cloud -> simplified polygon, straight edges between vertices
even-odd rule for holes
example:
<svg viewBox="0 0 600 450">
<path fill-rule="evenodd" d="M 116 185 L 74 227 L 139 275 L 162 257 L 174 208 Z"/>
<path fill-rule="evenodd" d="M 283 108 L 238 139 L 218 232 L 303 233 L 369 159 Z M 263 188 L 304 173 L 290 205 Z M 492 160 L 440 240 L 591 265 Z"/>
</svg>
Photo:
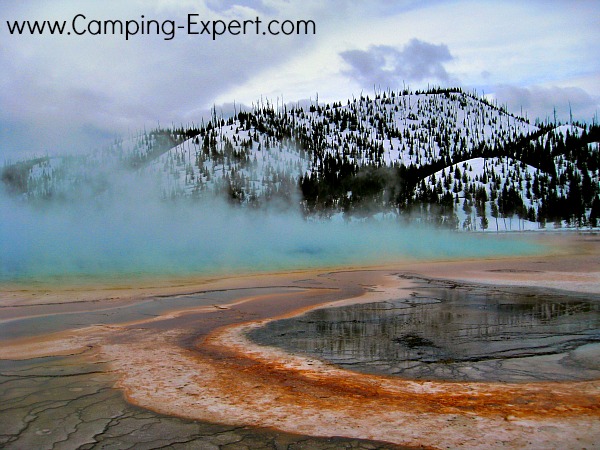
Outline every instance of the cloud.
<svg viewBox="0 0 600 450">
<path fill-rule="evenodd" d="M 446 45 L 442 44 L 436 45 L 416 39 L 411 39 L 401 51 L 394 47 L 385 45 L 370 46 L 368 50 L 348 50 L 339 54 L 350 67 L 345 73 L 349 76 L 365 86 L 380 85 L 384 87 L 396 87 L 403 81 L 416 82 L 427 80 L 435 80 L 441 82 L 449 82 L 451 77 L 445 69 L 444 64 L 454 59 Z"/>
<path fill-rule="evenodd" d="M 537 118 L 544 120 L 548 119 L 554 120 L 554 110 L 556 110 L 557 120 L 564 122 L 569 121 L 571 113 L 574 120 L 589 122 L 600 110 L 600 97 L 591 95 L 583 89 L 578 87 L 543 87 L 539 86 L 521 87 L 506 85 L 500 85 L 495 88 L 494 96 L 500 104 L 506 104 L 509 110 L 519 115 L 522 108 L 524 116 L 526 112 L 530 119 Z"/>
<path fill-rule="evenodd" d="M 0 192 L 0 246 L 2 253 L 0 260 L 0 281 L 53 279 L 57 276 L 133 276 L 160 274 L 180 275 L 283 270 L 312 267 L 378 264 L 387 261 L 428 258 L 463 258 L 467 256 L 522 254 L 536 247 L 517 241 L 512 246 L 504 239 L 495 239 L 475 233 L 456 233 L 422 227 L 399 226 L 396 219 L 363 221 L 323 220 L 308 220 L 292 207 L 283 212 L 276 208 L 258 209 L 234 207 L 216 197 L 195 202 L 164 202 L 161 198 L 152 173 L 130 171 L 108 161 L 96 165 L 90 175 L 92 184 L 65 192 L 66 197 L 39 203 L 26 203 Z"/>
<path fill-rule="evenodd" d="M 414 87 L 429 83 L 458 85 L 457 79 L 468 86 L 485 87 L 485 92 L 492 92 L 491 86 L 502 84 L 517 86 L 544 85 L 579 86 L 592 95 L 598 95 L 598 46 L 596 21 L 600 2 L 553 2 L 549 9 L 544 1 L 518 2 L 478 2 L 474 0 L 411 0 L 362 2 L 305 0 L 298 2 L 283 0 L 152 0 L 85 2 L 85 8 L 79 0 L 25 0 L 17 2 L 0 1 L 0 159 L 50 152 L 82 151 L 103 146 L 97 136 L 125 135 L 161 124 L 198 122 L 214 103 L 243 102 L 249 105 L 262 95 L 275 101 L 278 95 L 287 102 L 314 96 L 318 91 L 321 101 L 344 101 L 362 87 L 373 88 L 373 84 L 395 87 L 407 81 Z M 93 36 L 9 36 L 5 20 L 69 20 L 79 12 L 91 19 L 137 19 L 176 20 L 183 24 L 188 13 L 199 13 L 203 19 L 315 19 L 318 32 L 313 36 L 235 36 L 213 40 L 181 34 L 167 42 L 160 36 L 134 36 L 130 39 Z"/>
<path fill-rule="evenodd" d="M 190 117 L 190 112 L 208 109 L 218 95 L 289 59 L 311 41 L 303 36 L 272 37 L 259 35 L 223 36 L 215 40 L 199 35 L 188 35 L 182 31 L 172 40 L 165 40 L 163 36 L 137 35 L 126 41 L 123 36 L 41 36 L 11 35 L 3 25 L 0 29 L 2 41 L 0 55 L 0 135 L 7 138 L 0 150 L 2 157 L 51 152 L 79 152 L 104 145 L 96 139 L 100 135 L 126 134 L 161 123 L 186 123 L 190 120 L 199 121 L 200 117 Z M 121 2 L 112 0 L 102 3 L 90 3 L 83 10 L 79 1 L 60 0 L 50 3 L 35 0 L 20 3 L 16 6 L 0 5 L 2 20 L 63 20 L 69 22 L 78 14 L 85 14 L 87 20 L 121 20 L 145 18 L 160 21 L 176 20 L 178 24 L 185 24 L 189 13 L 199 13 L 198 20 L 251 20 L 259 16 L 266 20 L 271 17 L 284 18 L 277 10 L 277 3 L 263 9 L 260 2 L 247 2 L 243 7 L 219 2 L 175 2 L 160 0 L 141 2 Z"/>
</svg>

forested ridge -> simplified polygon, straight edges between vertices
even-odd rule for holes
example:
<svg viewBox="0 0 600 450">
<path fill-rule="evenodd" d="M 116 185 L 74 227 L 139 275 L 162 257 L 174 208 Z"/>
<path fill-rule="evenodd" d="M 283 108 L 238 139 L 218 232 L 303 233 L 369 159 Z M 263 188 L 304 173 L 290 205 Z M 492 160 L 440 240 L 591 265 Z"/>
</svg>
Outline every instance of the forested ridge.
<svg viewBox="0 0 600 450">
<path fill-rule="evenodd" d="M 70 200 L 76 194 L 103 195 L 119 175 L 152 179 L 158 196 L 166 200 L 224 197 L 232 204 L 255 208 L 273 205 L 301 210 L 306 216 L 360 218 L 386 214 L 411 222 L 424 222 L 453 229 L 484 230 L 598 226 L 600 217 L 600 127 L 596 124 L 546 122 L 533 124 L 480 97 L 457 88 L 449 89 L 436 88 L 425 91 L 384 91 L 330 104 L 290 105 L 282 106 L 260 101 L 250 110 L 237 111 L 230 117 L 223 117 L 214 110 L 211 118 L 195 124 L 154 130 L 116 141 L 108 148 L 70 157 L 43 157 L 3 165 L 2 179 L 6 192 L 27 202 Z"/>
</svg>

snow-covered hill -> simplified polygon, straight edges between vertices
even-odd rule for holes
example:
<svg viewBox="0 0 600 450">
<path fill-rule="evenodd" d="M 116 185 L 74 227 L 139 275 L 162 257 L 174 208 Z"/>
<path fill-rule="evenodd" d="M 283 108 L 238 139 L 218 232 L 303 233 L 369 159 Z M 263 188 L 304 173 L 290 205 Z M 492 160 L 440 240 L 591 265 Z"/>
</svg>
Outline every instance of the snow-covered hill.
<svg viewBox="0 0 600 450">
<path fill-rule="evenodd" d="M 68 199 L 116 195 L 121 189 L 142 189 L 164 199 L 224 197 L 236 204 L 258 206 L 274 203 L 304 210 L 305 214 L 359 216 L 385 213 L 460 229 L 537 229 L 551 222 L 558 226 L 596 225 L 600 212 L 598 126 L 533 124 L 461 89 L 435 89 L 424 92 L 383 92 L 373 97 L 363 96 L 341 103 L 283 107 L 277 110 L 269 103 L 227 118 L 216 116 L 195 126 L 155 130 L 115 142 L 110 148 L 75 157 L 45 157 L 4 166 L 2 179 L 7 190 L 27 200 Z"/>
</svg>

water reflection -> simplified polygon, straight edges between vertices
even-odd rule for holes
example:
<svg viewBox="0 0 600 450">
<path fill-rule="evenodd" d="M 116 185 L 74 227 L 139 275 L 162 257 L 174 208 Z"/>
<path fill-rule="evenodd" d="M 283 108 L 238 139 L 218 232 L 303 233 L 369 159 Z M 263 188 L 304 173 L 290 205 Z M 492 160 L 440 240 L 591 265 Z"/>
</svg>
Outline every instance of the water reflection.
<svg viewBox="0 0 600 450">
<path fill-rule="evenodd" d="M 572 380 L 600 378 L 600 298 L 596 296 L 575 296 L 520 289 L 498 290 L 489 287 L 425 286 L 407 297 L 378 303 L 353 305 L 312 311 L 300 317 L 273 322 L 252 333 L 251 337 L 261 343 L 281 346 L 292 351 L 303 352 L 357 371 L 388 374 L 420 379 L 442 379 L 515 381 L 524 380 Z"/>
</svg>

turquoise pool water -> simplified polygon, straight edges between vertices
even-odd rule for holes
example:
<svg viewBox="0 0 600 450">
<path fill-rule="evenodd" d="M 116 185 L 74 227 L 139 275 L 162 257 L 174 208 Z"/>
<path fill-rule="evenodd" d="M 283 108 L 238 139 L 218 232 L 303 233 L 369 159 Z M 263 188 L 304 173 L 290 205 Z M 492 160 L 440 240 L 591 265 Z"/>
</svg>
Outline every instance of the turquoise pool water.
<svg viewBox="0 0 600 450">
<path fill-rule="evenodd" d="M 0 226 L 0 281 L 37 279 L 67 276 L 99 277 L 120 275 L 124 276 L 209 274 L 227 272 L 267 271 L 330 266 L 371 264 L 401 260 L 445 259 L 530 254 L 543 251 L 542 246 L 523 235 L 484 233 L 461 233 L 423 227 L 408 226 L 393 218 L 350 222 L 339 219 L 307 220 L 297 213 L 277 213 L 219 206 L 161 204 L 108 207 L 101 205 L 64 205 L 45 208 L 3 203 L 1 207 L 3 220 Z"/>
</svg>

